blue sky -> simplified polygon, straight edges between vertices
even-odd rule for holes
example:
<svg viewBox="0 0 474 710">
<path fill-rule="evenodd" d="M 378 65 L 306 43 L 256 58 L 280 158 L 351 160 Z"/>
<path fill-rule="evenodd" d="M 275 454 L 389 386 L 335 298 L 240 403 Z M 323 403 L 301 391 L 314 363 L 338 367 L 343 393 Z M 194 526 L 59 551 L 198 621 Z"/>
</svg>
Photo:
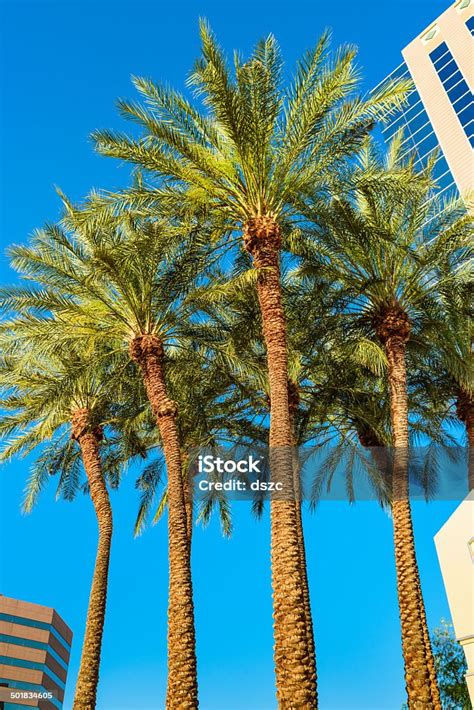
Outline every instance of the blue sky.
<svg viewBox="0 0 474 710">
<path fill-rule="evenodd" d="M 392 3 L 342 0 L 338 2 L 202 2 L 68 2 L 0 2 L 2 37 L 1 60 L 1 165 L 0 238 L 3 246 L 24 240 L 35 227 L 58 216 L 58 202 L 53 189 L 55 183 L 76 200 L 92 187 L 118 188 L 127 180 L 127 168 L 93 154 L 88 136 L 97 127 L 124 127 L 113 106 L 117 96 L 133 96 L 129 78 L 132 73 L 167 81 L 180 88 L 198 50 L 197 17 L 207 16 L 229 54 L 235 46 L 245 53 L 260 36 L 271 31 L 277 36 L 290 67 L 305 48 L 313 45 L 325 27 L 333 27 L 334 46 L 345 41 L 357 44 L 366 90 L 377 83 L 401 61 L 400 49 L 447 7 L 446 2 L 403 0 Z M 347 504 L 325 501 L 314 515 L 306 517 L 306 535 L 318 658 L 321 708 L 327 710 L 400 708 L 405 701 L 390 520 L 374 503 Z M 233 539 L 224 541 L 215 522 L 206 531 L 196 530 L 193 552 L 201 707 L 206 710 L 264 710 L 275 707 L 273 670 L 268 518 L 254 522 L 246 502 L 235 503 Z M 131 532 L 137 504 L 131 471 L 120 492 L 112 494 L 116 526 L 98 708 L 105 710 L 162 709 L 166 669 L 166 606 L 167 584 L 166 531 L 165 520 L 134 541 Z M 15 462 L 0 469 L 0 588 L 4 594 L 56 607 L 75 632 L 66 707 L 70 707 L 78 664 L 96 541 L 95 519 L 89 499 L 81 497 L 73 504 L 53 502 L 53 488 L 47 489 L 33 515 L 20 516 L 19 507 L 29 462 Z M 449 614 L 432 538 L 456 505 L 438 502 L 430 505 L 413 504 L 419 557 L 430 626 Z M 2 284 L 15 278 L 2 257 L 0 276 Z"/>
</svg>

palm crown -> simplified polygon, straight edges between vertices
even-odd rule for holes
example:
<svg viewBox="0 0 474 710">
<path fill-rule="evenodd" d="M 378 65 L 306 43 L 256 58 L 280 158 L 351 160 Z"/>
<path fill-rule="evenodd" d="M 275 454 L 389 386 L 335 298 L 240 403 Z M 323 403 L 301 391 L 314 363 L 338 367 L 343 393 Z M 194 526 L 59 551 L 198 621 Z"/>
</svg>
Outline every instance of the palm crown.
<svg viewBox="0 0 474 710">
<path fill-rule="evenodd" d="M 26 456 L 39 446 L 42 450 L 33 464 L 24 502 L 24 510 L 30 510 L 50 476 L 59 474 L 57 495 L 71 500 L 82 485 L 80 449 L 72 436 L 72 425 L 75 411 L 86 410 L 90 413 L 90 426 L 100 433 L 103 474 L 113 488 L 118 486 L 121 472 L 133 458 L 144 456 L 151 440 L 146 425 L 142 393 L 127 374 L 123 363 L 107 363 L 105 357 L 70 349 L 63 357 L 57 349 L 54 355 L 38 352 L 30 339 L 22 339 L 20 354 L 18 338 L 13 343 L 4 336 L 2 340 L 3 356 L 0 369 L 1 405 L 3 413 L 0 425 L 0 435 L 4 441 L 1 460 L 17 455 Z M 44 325 L 48 331 L 48 321 Z"/>
<path fill-rule="evenodd" d="M 137 138 L 104 130 L 94 133 L 97 148 L 102 154 L 127 159 L 166 181 L 131 192 L 130 197 L 136 204 L 170 196 L 170 186 L 178 187 L 180 203 L 188 199 L 194 204 L 212 204 L 223 209 L 233 225 L 265 214 L 277 220 L 285 211 L 294 211 L 303 196 L 322 190 L 330 179 L 331 169 L 355 150 L 373 123 L 404 101 L 409 82 L 389 82 L 365 100 L 354 94 L 359 79 L 354 47 L 343 47 L 331 55 L 329 49 L 329 34 L 325 32 L 315 48 L 303 55 L 289 88 L 284 88 L 282 81 L 282 60 L 276 39 L 271 35 L 258 43 L 249 59 L 244 62 L 236 53 L 232 72 L 208 25 L 201 21 L 202 54 L 189 78 L 189 85 L 202 100 L 206 112 L 200 112 L 179 93 L 144 78 L 135 78 L 134 82 L 143 99 L 143 103 L 120 100 L 119 106 L 124 116 L 136 122 L 144 129 L 143 137 Z"/>
<path fill-rule="evenodd" d="M 12 264 L 25 279 L 34 279 L 42 288 L 30 288 L 25 285 L 5 289 L 0 295 L 3 309 L 18 308 L 23 315 L 15 325 L 30 336 L 40 338 L 47 331 L 41 345 L 53 351 L 58 343 L 79 339 L 90 346 L 95 343 L 114 343 L 119 347 L 126 347 L 134 337 L 143 334 L 156 334 L 165 341 L 172 342 L 184 331 L 188 313 L 182 297 L 197 275 L 204 279 L 207 267 L 205 241 L 197 231 L 187 234 L 184 248 L 182 229 L 163 222 L 153 222 L 110 215 L 98 225 L 91 210 L 89 221 L 82 210 L 71 210 L 65 219 L 69 225 L 76 224 L 78 228 L 71 230 L 53 224 L 37 231 L 28 246 L 15 246 L 10 249 Z M 57 317 L 45 332 L 41 320 L 51 312 Z"/>
<path fill-rule="evenodd" d="M 99 535 L 85 633 L 85 638 L 74 703 L 74 708 L 93 707 L 95 703 L 100 664 L 113 524 L 112 511 L 107 484 L 117 488 L 123 468 L 137 455 L 146 456 L 147 442 L 142 438 L 144 410 L 140 391 L 126 373 L 127 361 L 111 354 L 71 344 L 66 348 L 55 347 L 54 354 L 42 348 L 38 337 L 28 337 L 24 328 L 16 330 L 14 317 L 8 321 L 1 338 L 3 353 L 0 369 L 0 403 L 4 412 L 0 423 L 0 435 L 7 439 L 1 458 L 25 454 L 40 446 L 41 451 L 35 462 L 27 488 L 24 509 L 30 511 L 50 475 L 60 474 L 58 494 L 70 500 L 81 486 L 88 491 L 96 513 Z M 35 324 L 37 336 L 40 323 L 47 335 L 53 319 L 43 318 Z M 87 477 L 86 487 L 81 482 L 81 462 Z M 23 320 L 34 315 L 27 310 Z"/>
<path fill-rule="evenodd" d="M 381 159 L 374 144 L 368 140 L 354 167 L 353 189 L 342 198 L 334 196 L 327 209 L 320 201 L 313 206 L 314 215 L 323 226 L 298 236 L 303 263 L 298 272 L 303 277 L 319 276 L 321 272 L 341 288 L 341 302 L 344 302 L 344 288 L 347 295 L 347 308 L 340 307 L 341 315 L 361 326 L 361 333 L 371 334 L 378 316 L 393 308 L 401 309 L 415 322 L 425 314 L 425 322 L 431 308 L 434 317 L 435 299 L 456 283 L 467 283 L 470 275 L 469 249 L 472 220 L 459 200 L 444 202 L 433 194 L 434 181 L 431 176 L 431 166 L 421 173 L 417 172 L 411 159 L 403 160 L 400 156 L 401 135 L 395 138 L 385 159 Z M 380 179 L 365 183 L 363 175 L 367 168 L 374 177 L 379 171 Z"/>
</svg>

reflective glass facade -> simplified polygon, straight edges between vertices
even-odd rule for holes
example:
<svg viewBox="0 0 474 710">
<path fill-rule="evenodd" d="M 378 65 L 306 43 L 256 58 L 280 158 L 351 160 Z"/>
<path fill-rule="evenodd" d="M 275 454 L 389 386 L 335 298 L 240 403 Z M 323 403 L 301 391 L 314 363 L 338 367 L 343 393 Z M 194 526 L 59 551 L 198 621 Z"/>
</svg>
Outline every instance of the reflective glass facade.
<svg viewBox="0 0 474 710">
<path fill-rule="evenodd" d="M 470 210 L 474 170 L 474 109 L 472 60 L 474 45 L 472 39 L 474 32 L 474 0 L 457 0 L 429 26 L 402 49 L 403 62 L 389 75 L 388 79 L 406 78 L 412 80 L 414 87 L 408 97 L 407 105 L 401 110 L 392 112 L 382 130 L 385 141 L 389 141 L 399 129 L 403 131 L 403 151 L 405 155 L 414 154 L 417 167 L 424 167 L 428 161 L 435 160 L 433 173 L 437 183 L 436 192 L 446 199 L 462 195 L 466 205 Z"/>
<path fill-rule="evenodd" d="M 404 135 L 403 144 L 403 155 L 407 156 L 410 152 L 414 152 L 416 157 L 415 165 L 419 168 L 425 167 L 428 161 L 437 155 L 433 173 L 437 183 L 438 191 L 448 196 L 456 196 L 458 192 L 454 179 L 440 146 L 437 137 L 417 89 L 413 88 L 408 97 L 407 105 L 403 109 L 392 112 L 387 123 L 383 126 L 382 131 L 384 138 L 387 142 L 401 129 Z M 408 66 L 404 62 L 386 78 L 389 79 L 411 78 Z"/>
<path fill-rule="evenodd" d="M 469 87 L 446 42 L 442 42 L 438 47 L 429 54 L 441 82 L 449 98 L 459 120 L 472 146 L 474 147 L 474 106 L 473 95 Z"/>
</svg>

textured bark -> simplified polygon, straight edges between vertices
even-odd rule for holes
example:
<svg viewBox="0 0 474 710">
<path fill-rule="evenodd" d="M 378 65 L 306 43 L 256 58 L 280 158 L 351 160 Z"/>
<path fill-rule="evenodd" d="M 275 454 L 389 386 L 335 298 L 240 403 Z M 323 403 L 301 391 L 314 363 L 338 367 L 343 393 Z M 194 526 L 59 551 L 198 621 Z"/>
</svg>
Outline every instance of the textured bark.
<svg viewBox="0 0 474 710">
<path fill-rule="evenodd" d="M 433 707 L 437 710 L 442 710 L 441 698 L 439 690 L 436 669 L 431 644 L 423 597 L 418 567 L 417 569 L 417 573 L 418 577 L 417 581 L 417 585 L 419 604 L 419 610 L 423 634 L 423 639 L 425 647 L 426 660 L 430 678 L 430 684 Z"/>
<path fill-rule="evenodd" d="M 191 550 L 193 526 L 193 504 L 191 500 L 186 503 L 186 521 L 187 525 L 186 529 L 189 546 Z"/>
<path fill-rule="evenodd" d="M 156 335 L 143 335 L 131 341 L 130 350 L 132 359 L 139 365 L 143 376 L 148 398 L 154 413 L 162 440 L 168 476 L 168 524 L 169 570 L 168 643 L 168 681 L 166 707 L 170 709 L 198 708 L 197 670 L 195 642 L 194 612 L 189 543 L 179 436 L 176 419 L 178 406 L 168 397 L 163 370 L 163 345 Z"/>
<path fill-rule="evenodd" d="M 425 612 L 418 569 L 417 570 L 417 582 L 416 587 L 418 598 L 418 605 L 425 649 L 427 663 L 430 677 L 431 692 L 434 699 L 434 706 L 437 708 L 441 707 L 437 683 L 437 679 L 426 617 Z M 383 444 L 378 438 L 375 432 L 366 428 L 358 433 L 360 443 L 365 447 L 371 449 L 371 453 L 378 469 L 384 476 L 388 474 L 388 458 L 386 450 Z"/>
<path fill-rule="evenodd" d="M 468 492 L 474 490 L 474 402 L 472 396 L 467 392 L 461 389 L 458 393 L 458 397 L 456 403 L 456 409 L 458 417 L 464 424 L 466 429 L 468 449 Z"/>
<path fill-rule="evenodd" d="M 317 689 L 316 656 L 310 597 L 309 583 L 307 569 L 302 512 L 302 499 L 299 456 L 298 455 L 298 443 L 296 439 L 295 424 L 295 418 L 299 404 L 299 397 L 298 386 L 296 383 L 289 381 L 288 386 L 288 390 L 290 421 L 292 433 L 294 457 L 293 462 L 294 484 L 296 507 L 296 520 L 299 555 L 301 569 L 303 597 L 308 651 L 311 663 L 310 662 L 311 679 Z"/>
<path fill-rule="evenodd" d="M 194 510 L 193 489 L 192 470 L 189 470 L 187 463 L 188 458 L 186 453 L 182 451 L 182 460 L 184 467 L 183 479 L 184 483 L 185 508 L 186 510 L 186 525 L 187 535 L 190 551 L 191 551 L 192 536 L 193 530 Z"/>
<path fill-rule="evenodd" d="M 270 431 L 270 455 L 272 478 L 282 483 L 284 489 L 277 499 L 273 498 L 271 502 L 271 556 L 274 618 L 274 652 L 278 703 L 281 708 L 308 708 L 317 707 L 316 674 L 308 643 L 302 572 L 298 535 L 297 514 L 293 478 L 292 436 L 289 412 L 288 393 L 288 373 L 286 327 L 281 291 L 279 254 L 281 239 L 279 225 L 269 216 L 250 219 L 244 225 L 244 246 L 251 255 L 255 267 L 265 269 L 257 282 L 257 292 L 262 320 L 263 334 L 266 347 L 271 406 Z"/>
<path fill-rule="evenodd" d="M 310 679 L 316 694 L 317 688 L 317 678 L 316 655 L 310 598 L 309 582 L 308 579 L 305 546 L 301 502 L 298 506 L 298 500 L 297 499 L 296 514 L 296 520 L 298 543 L 299 556 L 301 571 L 304 612 L 305 616 L 306 638 L 309 660 L 309 667 Z"/>
<path fill-rule="evenodd" d="M 440 699 L 420 582 L 416 553 L 409 496 L 408 465 L 408 405 L 405 352 L 410 333 L 410 325 L 407 315 L 395 305 L 375 317 L 374 322 L 377 334 L 384 345 L 387 356 L 393 450 L 392 510 L 398 597 L 402 636 L 402 645 L 405 667 L 405 677 L 409 708 L 441 708 Z"/>
<path fill-rule="evenodd" d="M 79 444 L 90 490 L 90 495 L 94 506 L 98 524 L 99 534 L 97 552 L 89 603 L 80 665 L 73 706 L 73 710 L 93 710 L 96 705 L 96 698 L 99 676 L 102 640 L 106 608 L 109 563 L 113 528 L 112 511 L 106 485 L 103 477 L 99 449 L 99 444 L 102 434 L 100 429 L 91 427 L 89 409 L 78 409 L 72 415 L 72 436 Z"/>
</svg>

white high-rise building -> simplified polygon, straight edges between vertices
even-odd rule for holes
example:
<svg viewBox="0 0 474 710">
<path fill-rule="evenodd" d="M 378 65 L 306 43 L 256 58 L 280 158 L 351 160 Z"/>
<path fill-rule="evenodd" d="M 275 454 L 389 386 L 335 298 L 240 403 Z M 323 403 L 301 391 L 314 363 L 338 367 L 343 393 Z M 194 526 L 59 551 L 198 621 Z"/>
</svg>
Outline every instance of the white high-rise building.
<svg viewBox="0 0 474 710">
<path fill-rule="evenodd" d="M 388 140 L 402 127 L 406 151 L 416 151 L 418 166 L 423 166 L 436 150 L 439 154 L 434 173 L 438 182 L 438 191 L 447 196 L 460 193 L 466 200 L 474 187 L 474 100 L 473 95 L 474 73 L 474 0 L 458 0 L 402 50 L 403 61 L 386 79 L 406 77 L 413 80 L 415 87 L 409 97 L 408 104 L 403 110 L 394 112 L 383 129 L 384 138 Z"/>
<path fill-rule="evenodd" d="M 445 586 L 456 636 L 465 653 L 468 667 L 466 676 L 471 702 L 474 707 L 474 495 L 472 491 L 454 512 L 435 537 L 435 543 Z"/>
</svg>

